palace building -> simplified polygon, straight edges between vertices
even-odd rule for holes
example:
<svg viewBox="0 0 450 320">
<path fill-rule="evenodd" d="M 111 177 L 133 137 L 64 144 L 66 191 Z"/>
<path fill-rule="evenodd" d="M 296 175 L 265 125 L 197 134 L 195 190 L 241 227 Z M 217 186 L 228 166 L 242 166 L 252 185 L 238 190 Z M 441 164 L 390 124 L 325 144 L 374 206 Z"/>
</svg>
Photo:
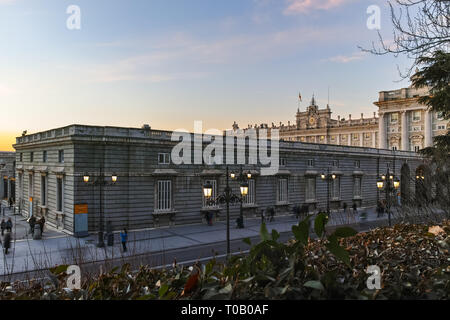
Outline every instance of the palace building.
<svg viewBox="0 0 450 320">
<path fill-rule="evenodd" d="M 351 113 L 347 119 L 339 117 L 335 120 L 331 116 L 332 112 L 329 105 L 322 109 L 317 105 L 314 96 L 305 111 L 297 110 L 295 122 L 288 121 L 287 125 L 280 122 L 279 125 L 271 124 L 250 125 L 246 128 L 266 129 L 270 132 L 273 128 L 279 130 L 280 139 L 287 141 L 297 141 L 301 142 L 364 147 L 410 151 L 418 151 L 423 148 L 431 146 L 434 136 L 447 133 L 450 121 L 445 121 L 439 114 L 428 110 L 427 106 L 418 103 L 419 98 L 428 94 L 427 88 L 415 89 L 410 87 L 391 91 L 383 91 L 379 93 L 379 100 L 373 103 L 378 107 L 378 118 L 375 111 L 372 118 L 364 118 L 363 114 L 358 118 L 352 118 Z M 233 129 L 239 129 L 238 123 L 233 123 Z"/>
<path fill-rule="evenodd" d="M 9 205 L 10 201 L 15 202 L 15 158 L 16 156 L 14 152 L 0 152 L 0 176 L 2 180 L 0 184 L 0 193 L 1 197 L 0 200 L 3 206 Z"/>
<path fill-rule="evenodd" d="M 171 152 L 178 141 L 172 141 L 173 132 L 152 129 L 147 124 L 140 128 L 129 128 L 77 125 L 70 126 L 19 136 L 15 144 L 15 176 L 17 180 L 15 187 L 16 206 L 26 218 L 32 215 L 45 216 L 47 223 L 70 234 L 81 236 L 102 229 L 110 222 L 114 230 L 125 228 L 138 229 L 165 225 L 197 223 L 204 221 L 205 212 L 212 212 L 216 219 L 225 219 L 225 205 L 212 205 L 203 197 L 202 186 L 206 183 L 211 184 L 213 198 L 223 193 L 226 185 L 226 165 L 213 163 L 175 165 Z M 360 146 L 350 137 L 351 145 L 340 145 L 283 141 L 279 142 L 279 166 L 276 174 L 262 175 L 262 165 L 250 164 L 248 157 L 241 169 L 252 174 L 248 184 L 248 195 L 244 198 L 242 206 L 244 217 L 256 217 L 263 210 L 273 206 L 277 214 L 290 214 L 294 206 L 308 205 L 312 211 L 327 208 L 327 181 L 321 180 L 321 174 L 329 172 L 335 178 L 329 183 L 330 208 L 341 208 L 345 202 L 350 207 L 354 203 L 361 207 L 374 207 L 385 194 L 378 191 L 376 182 L 380 174 L 385 173 L 388 167 L 402 182 L 401 194 L 402 204 L 416 188 L 412 178 L 422 163 L 422 158 L 414 152 L 375 149 L 367 147 L 374 142 L 366 138 L 365 133 L 372 133 L 377 126 L 372 119 L 365 119 L 366 125 L 356 124 L 347 126 L 363 134 L 364 143 Z M 334 125 L 326 129 L 327 141 L 332 142 L 332 136 L 343 135 L 336 123 L 331 121 L 328 111 L 319 111 L 313 100 L 309 112 L 315 116 L 314 123 L 299 112 L 299 127 L 304 126 L 321 133 L 323 122 Z M 244 146 L 235 143 L 235 154 L 243 151 L 248 154 L 251 144 L 249 140 Z M 230 212 L 232 221 L 239 216 L 240 205 L 233 205 Z M 234 193 L 239 194 L 239 182 L 231 180 L 230 185 Z M 228 165 L 232 173 L 240 170 L 240 165 Z"/>
</svg>

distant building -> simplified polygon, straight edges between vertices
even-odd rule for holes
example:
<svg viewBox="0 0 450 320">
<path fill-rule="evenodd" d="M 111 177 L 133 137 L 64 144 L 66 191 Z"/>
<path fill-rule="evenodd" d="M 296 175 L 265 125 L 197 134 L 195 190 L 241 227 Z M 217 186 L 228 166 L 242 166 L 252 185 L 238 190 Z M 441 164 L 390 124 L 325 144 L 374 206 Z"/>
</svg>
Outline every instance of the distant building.
<svg viewBox="0 0 450 320">
<path fill-rule="evenodd" d="M 1 179 L 0 188 L 0 199 L 4 206 L 9 205 L 10 200 L 15 201 L 15 152 L 0 152 L 0 175 Z"/>
<path fill-rule="evenodd" d="M 268 129 L 269 135 L 272 129 L 279 129 L 280 139 L 287 141 L 353 146 L 410 151 L 417 151 L 425 147 L 431 146 L 433 137 L 437 135 L 445 134 L 448 129 L 449 121 L 445 121 L 435 112 L 427 111 L 427 107 L 418 102 L 419 97 L 428 94 L 428 89 L 423 89 L 404 88 L 399 90 L 379 92 L 379 101 L 373 103 L 379 108 L 379 118 L 374 111 L 372 118 L 364 118 L 363 114 L 358 118 L 353 118 L 350 114 L 347 119 L 343 118 L 331 119 L 331 108 L 327 105 L 325 109 L 320 109 L 315 100 L 314 96 L 305 111 L 297 110 L 295 121 L 286 125 L 280 122 L 279 125 L 271 124 L 250 125 L 246 128 Z M 233 129 L 239 129 L 238 123 L 233 123 Z"/>
<path fill-rule="evenodd" d="M 110 222 L 115 230 L 125 227 L 136 229 L 165 225 L 199 223 L 204 217 L 205 212 L 213 212 L 216 219 L 224 219 L 225 209 L 223 205 L 210 206 L 203 197 L 202 187 L 206 181 L 213 185 L 213 196 L 223 193 L 226 184 L 225 166 L 220 164 L 187 164 L 175 165 L 171 158 L 172 149 L 178 143 L 171 140 L 173 131 L 152 130 L 148 125 L 141 128 L 130 128 L 72 125 L 65 127 L 27 135 L 16 138 L 16 198 L 22 209 L 22 214 L 27 217 L 31 215 L 45 216 L 48 223 L 66 232 L 79 235 L 99 230 L 100 226 Z M 243 169 L 252 173 L 249 183 L 249 192 L 243 203 L 243 212 L 246 217 L 257 217 L 262 210 L 273 206 L 277 213 L 291 214 L 293 205 L 308 205 L 311 210 L 325 209 L 327 204 L 327 183 L 321 179 L 321 173 L 328 171 L 336 177 L 330 185 L 330 208 L 342 208 L 344 202 L 350 206 L 354 203 L 361 207 L 372 207 L 385 195 L 378 192 L 376 185 L 377 177 L 389 167 L 403 181 L 405 186 L 402 197 L 413 191 L 415 186 L 410 182 L 422 160 L 416 153 L 345 146 L 286 142 L 280 142 L 278 174 L 268 176 L 261 175 L 261 166 L 244 164 Z M 105 174 L 105 181 L 110 181 L 113 174 L 117 175 L 117 183 L 102 187 L 86 184 L 83 177 L 86 173 L 94 181 L 101 171 Z M 239 205 L 231 207 L 231 222 L 239 215 Z M 239 193 L 239 183 L 231 181 L 232 192 Z M 326 114 L 316 113 L 318 122 L 329 119 Z M 239 171 L 239 165 L 230 165 L 230 171 Z M 300 115 L 300 127 L 303 120 Z M 101 216 L 103 206 L 103 221 Z"/>
</svg>

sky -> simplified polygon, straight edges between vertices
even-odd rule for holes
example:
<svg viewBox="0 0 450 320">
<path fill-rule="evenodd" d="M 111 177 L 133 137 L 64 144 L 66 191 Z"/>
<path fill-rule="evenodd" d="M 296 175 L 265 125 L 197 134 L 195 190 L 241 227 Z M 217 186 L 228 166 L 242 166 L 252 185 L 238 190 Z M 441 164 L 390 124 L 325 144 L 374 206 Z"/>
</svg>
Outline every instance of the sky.
<svg viewBox="0 0 450 320">
<path fill-rule="evenodd" d="M 389 41 L 393 34 L 386 0 L 73 0 L 0 0 L 0 150 L 11 150 L 17 136 L 25 130 L 32 133 L 73 124 L 137 127 L 148 124 L 155 129 L 193 131 L 194 120 L 203 120 L 203 129 L 229 129 L 235 120 L 243 128 L 249 124 L 294 122 L 297 108 L 305 110 L 314 94 L 320 107 L 325 107 L 329 100 L 334 119 L 338 116 L 359 118 L 361 113 L 368 117 L 373 115 L 379 91 L 399 89 L 410 84 L 401 79 L 398 70 L 407 68 L 411 62 L 402 57 L 376 56 L 362 52 L 357 46 L 368 48 L 378 40 L 377 31 L 367 28 L 368 6 L 377 5 L 381 10 L 381 34 Z M 73 22 L 73 12 L 66 9 L 75 4 L 80 10 L 80 29 L 67 28 L 67 21 Z M 303 99 L 299 104 L 299 91 Z"/>
</svg>

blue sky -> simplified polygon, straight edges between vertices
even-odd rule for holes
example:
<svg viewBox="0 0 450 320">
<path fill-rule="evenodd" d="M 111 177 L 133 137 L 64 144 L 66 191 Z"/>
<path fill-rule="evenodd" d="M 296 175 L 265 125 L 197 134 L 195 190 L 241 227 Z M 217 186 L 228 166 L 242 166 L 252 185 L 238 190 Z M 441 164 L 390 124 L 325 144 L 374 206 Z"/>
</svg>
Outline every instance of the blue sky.
<svg viewBox="0 0 450 320">
<path fill-rule="evenodd" d="M 0 0 L 0 107 L 9 120 L 0 129 L 0 149 L 7 149 L 22 131 L 35 132 L 74 123 L 138 127 L 145 123 L 159 129 L 193 129 L 193 120 L 203 120 L 205 128 L 227 129 L 235 120 L 243 127 L 249 124 L 293 121 L 298 104 L 298 92 L 302 92 L 303 100 L 300 106 L 304 110 L 314 92 L 321 107 L 326 105 L 328 87 L 330 87 L 330 104 L 334 115 L 359 117 L 362 112 L 367 116 L 372 115 L 379 91 L 395 89 L 409 85 L 406 81 L 399 82 L 397 67 L 406 68 L 410 62 L 400 57 L 363 55 L 357 45 L 368 47 L 377 39 L 376 31 L 367 29 L 367 6 L 376 4 L 381 7 L 381 33 L 389 39 L 392 33 L 386 0 L 123 0 Z M 78 5 L 81 10 L 81 30 L 70 30 L 65 26 L 69 15 L 65 12 L 69 5 Z"/>
</svg>

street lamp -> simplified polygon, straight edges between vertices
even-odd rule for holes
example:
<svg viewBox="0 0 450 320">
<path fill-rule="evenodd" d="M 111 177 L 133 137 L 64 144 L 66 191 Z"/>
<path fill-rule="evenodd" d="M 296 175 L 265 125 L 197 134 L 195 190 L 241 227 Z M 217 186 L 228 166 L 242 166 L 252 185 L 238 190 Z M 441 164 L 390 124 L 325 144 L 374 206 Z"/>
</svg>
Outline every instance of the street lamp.
<svg viewBox="0 0 450 320">
<path fill-rule="evenodd" d="M 248 180 L 252 178 L 252 174 L 250 172 L 244 173 L 242 167 L 241 165 L 239 173 L 231 173 L 231 178 L 240 182 L 241 196 L 241 197 L 243 201 L 243 197 L 247 196 L 249 187 Z M 242 229 L 243 228 L 244 228 L 243 205 L 242 201 L 241 200 L 240 209 L 240 215 L 238 221 L 238 228 Z"/>
<path fill-rule="evenodd" d="M 86 172 L 83 176 L 83 183 L 88 184 L 95 186 L 100 186 L 100 217 L 98 237 L 97 247 L 105 247 L 103 232 L 104 234 L 103 211 L 103 186 L 113 185 L 117 182 L 118 178 L 117 174 L 113 173 L 111 176 L 111 181 L 105 180 L 105 176 L 102 167 L 98 176 L 94 177 L 94 180 L 91 181 L 90 175 Z"/>
<path fill-rule="evenodd" d="M 211 199 L 212 197 L 213 186 L 207 181 L 203 186 L 203 194 L 208 204 L 215 204 L 226 203 L 226 216 L 227 220 L 226 227 L 227 253 L 227 257 L 229 257 L 231 252 L 230 247 L 230 219 L 229 208 L 230 204 L 239 203 L 242 205 L 243 197 L 247 196 L 248 190 L 248 184 L 241 184 L 241 189 L 240 187 L 241 195 L 239 196 L 234 194 L 229 184 L 229 177 L 237 177 L 233 172 L 230 176 L 229 173 L 229 169 L 226 165 L 226 186 L 223 194 L 218 195 L 215 199 Z"/>
<path fill-rule="evenodd" d="M 336 174 L 330 174 L 330 168 L 327 168 L 327 173 L 321 173 L 321 179 L 327 182 L 327 213 L 329 216 L 330 212 L 330 195 L 329 186 L 330 182 L 336 179 Z"/>
<path fill-rule="evenodd" d="M 395 175 L 395 173 L 391 173 L 389 168 L 388 166 L 386 175 L 382 175 L 380 178 L 379 176 L 376 183 L 378 190 L 382 191 L 380 190 L 384 189 L 385 190 L 386 198 L 386 202 L 388 213 L 389 226 L 391 226 L 391 209 L 390 211 L 392 193 L 396 191 L 400 186 L 400 181 Z M 389 179 L 385 178 L 389 177 Z"/>
</svg>

